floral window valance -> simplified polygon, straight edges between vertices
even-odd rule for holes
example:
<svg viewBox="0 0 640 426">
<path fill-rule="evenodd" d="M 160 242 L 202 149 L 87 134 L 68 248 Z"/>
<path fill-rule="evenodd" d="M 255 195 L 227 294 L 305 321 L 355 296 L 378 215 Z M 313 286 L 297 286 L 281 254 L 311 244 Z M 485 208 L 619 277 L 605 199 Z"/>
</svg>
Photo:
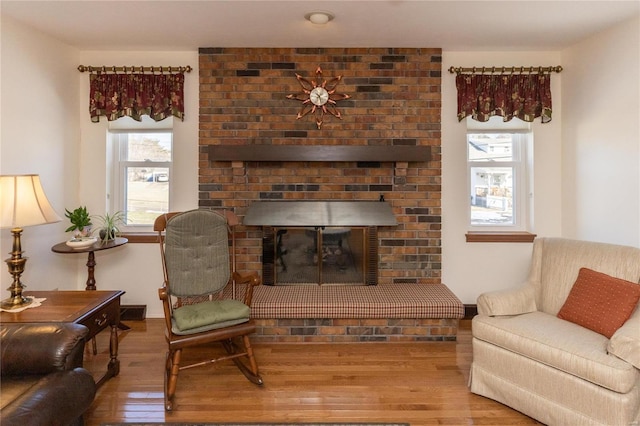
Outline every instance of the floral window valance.
<svg viewBox="0 0 640 426">
<path fill-rule="evenodd" d="M 101 115 L 105 116 L 109 122 L 124 116 L 128 116 L 140 122 L 142 115 L 147 115 L 157 122 L 171 116 L 184 120 L 184 73 L 168 74 L 119 74 L 98 73 L 90 75 L 90 114 L 92 122 L 98 122 Z"/>
<path fill-rule="evenodd" d="M 552 102 L 550 86 L 550 75 L 545 73 L 535 74 L 463 74 L 459 73 L 456 77 L 458 104 L 457 116 L 459 121 L 470 115 L 476 121 L 485 122 L 493 116 L 502 116 L 505 122 L 515 117 L 527 122 L 531 122 L 539 116 L 544 124 L 552 120 Z"/>
</svg>

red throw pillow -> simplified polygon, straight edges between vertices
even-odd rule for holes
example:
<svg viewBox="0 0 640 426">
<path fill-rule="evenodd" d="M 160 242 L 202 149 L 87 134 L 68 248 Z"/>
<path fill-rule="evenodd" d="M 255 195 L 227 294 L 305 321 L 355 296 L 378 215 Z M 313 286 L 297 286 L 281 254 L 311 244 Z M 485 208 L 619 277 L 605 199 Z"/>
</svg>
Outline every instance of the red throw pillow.
<svg viewBox="0 0 640 426">
<path fill-rule="evenodd" d="M 640 285 L 585 268 L 581 268 L 577 279 L 557 316 L 562 319 L 575 323 L 610 338 L 626 321 L 633 312 L 640 298 Z"/>
</svg>

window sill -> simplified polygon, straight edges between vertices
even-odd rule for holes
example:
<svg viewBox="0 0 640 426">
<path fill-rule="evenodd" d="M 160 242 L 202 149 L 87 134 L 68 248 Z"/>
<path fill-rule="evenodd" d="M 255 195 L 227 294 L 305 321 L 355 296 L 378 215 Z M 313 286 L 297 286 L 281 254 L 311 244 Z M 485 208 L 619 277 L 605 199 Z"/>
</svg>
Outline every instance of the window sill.
<svg viewBox="0 0 640 426">
<path fill-rule="evenodd" d="M 122 233 L 120 236 L 128 239 L 128 243 L 158 243 L 158 238 L 157 233 L 153 232 L 131 232 L 129 233 Z"/>
<path fill-rule="evenodd" d="M 465 234 L 466 238 L 466 242 L 470 243 L 479 242 L 485 243 L 488 242 L 511 243 L 529 243 L 533 242 L 537 235 L 527 232 L 507 232 L 485 231 L 470 231 Z"/>
</svg>

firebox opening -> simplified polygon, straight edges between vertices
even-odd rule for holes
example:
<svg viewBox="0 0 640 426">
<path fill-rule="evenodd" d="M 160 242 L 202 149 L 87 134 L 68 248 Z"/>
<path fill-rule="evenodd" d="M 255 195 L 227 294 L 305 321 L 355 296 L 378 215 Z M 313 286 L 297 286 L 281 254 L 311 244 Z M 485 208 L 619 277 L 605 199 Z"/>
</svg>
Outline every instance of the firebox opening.
<svg viewBox="0 0 640 426">
<path fill-rule="evenodd" d="M 334 284 L 357 285 L 365 285 L 365 240 L 364 235 L 367 230 L 363 228 L 319 227 L 307 228 L 276 228 L 275 257 L 275 285 Z"/>
</svg>

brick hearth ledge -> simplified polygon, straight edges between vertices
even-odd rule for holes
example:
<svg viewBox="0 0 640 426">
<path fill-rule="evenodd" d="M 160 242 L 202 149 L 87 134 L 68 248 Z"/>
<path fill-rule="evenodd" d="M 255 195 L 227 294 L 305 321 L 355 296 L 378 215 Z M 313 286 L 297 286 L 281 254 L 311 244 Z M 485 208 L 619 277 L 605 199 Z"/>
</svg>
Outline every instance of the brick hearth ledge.
<svg viewBox="0 0 640 426">
<path fill-rule="evenodd" d="M 447 341 L 456 340 L 459 319 L 464 317 L 464 304 L 443 284 L 380 284 L 376 286 L 307 285 L 301 286 L 260 286 L 255 289 L 252 306 L 252 316 L 259 326 L 254 341 L 283 342 L 429 341 Z"/>
</svg>

